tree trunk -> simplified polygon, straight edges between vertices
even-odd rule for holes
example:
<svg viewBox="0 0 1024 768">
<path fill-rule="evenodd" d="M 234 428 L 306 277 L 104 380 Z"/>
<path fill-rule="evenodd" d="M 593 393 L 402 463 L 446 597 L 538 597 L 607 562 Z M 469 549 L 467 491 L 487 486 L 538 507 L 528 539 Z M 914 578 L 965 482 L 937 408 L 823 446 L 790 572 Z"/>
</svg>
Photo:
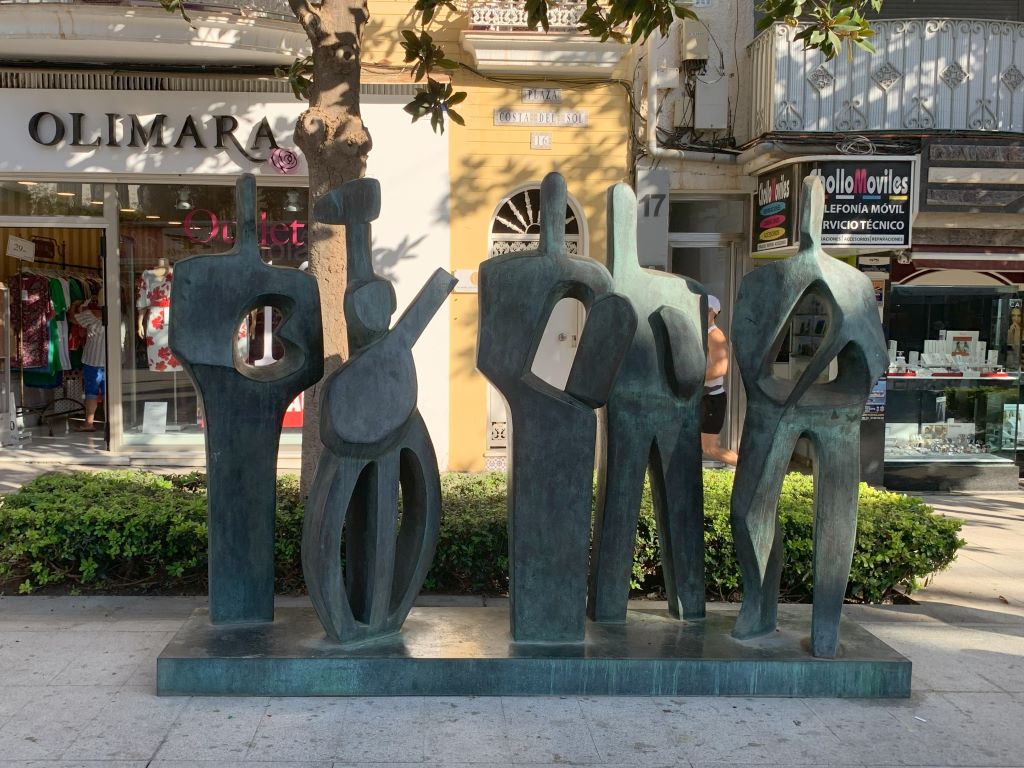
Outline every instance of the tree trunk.
<svg viewBox="0 0 1024 768">
<path fill-rule="evenodd" d="M 309 167 L 308 242 L 309 268 L 319 284 L 324 331 L 325 378 L 349 356 L 343 305 L 347 271 L 347 255 L 343 227 L 318 223 L 313 220 L 313 203 L 320 196 L 346 182 L 363 176 L 372 143 L 360 115 L 360 69 L 361 38 L 368 16 L 366 0 L 327 0 L 315 7 L 302 0 L 290 0 L 291 6 L 312 43 L 313 75 L 309 107 L 300 117 L 294 134 L 296 143 L 305 155 Z M 305 392 L 301 484 L 303 495 L 310 485 L 322 448 L 319 435 L 319 396 L 322 382 Z"/>
</svg>

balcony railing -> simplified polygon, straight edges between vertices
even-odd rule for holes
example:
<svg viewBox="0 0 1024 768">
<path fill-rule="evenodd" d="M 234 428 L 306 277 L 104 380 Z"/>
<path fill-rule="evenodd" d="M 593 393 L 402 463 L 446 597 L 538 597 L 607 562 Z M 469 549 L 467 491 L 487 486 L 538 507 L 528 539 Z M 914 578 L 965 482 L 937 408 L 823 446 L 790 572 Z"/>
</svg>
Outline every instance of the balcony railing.
<svg viewBox="0 0 1024 768">
<path fill-rule="evenodd" d="M 1024 23 L 950 19 L 916 19 L 874 22 L 876 54 L 856 50 L 851 59 L 844 51 L 829 63 L 816 51 L 803 51 L 801 42 L 792 42 L 796 31 L 781 24 L 763 32 L 750 46 L 753 70 L 752 136 L 773 132 L 856 132 L 872 130 L 922 131 L 935 130 L 995 131 L 1024 131 Z"/>
<path fill-rule="evenodd" d="M 501 31 L 524 31 L 528 29 L 526 13 L 521 2 L 510 0 L 492 0 L 488 2 L 472 2 L 469 7 L 470 28 L 474 30 Z M 551 5 L 548 14 L 550 31 L 576 31 L 578 21 L 586 7 L 585 2 L 573 2 L 569 1 Z"/>
<path fill-rule="evenodd" d="M 211 0 L 207 2 L 185 2 L 186 8 L 191 12 L 229 13 L 245 17 L 254 17 L 295 21 L 295 17 L 286 0 Z M 0 0 L 0 5 L 30 4 L 34 5 L 47 4 L 92 6 L 161 7 L 158 0 Z"/>
</svg>

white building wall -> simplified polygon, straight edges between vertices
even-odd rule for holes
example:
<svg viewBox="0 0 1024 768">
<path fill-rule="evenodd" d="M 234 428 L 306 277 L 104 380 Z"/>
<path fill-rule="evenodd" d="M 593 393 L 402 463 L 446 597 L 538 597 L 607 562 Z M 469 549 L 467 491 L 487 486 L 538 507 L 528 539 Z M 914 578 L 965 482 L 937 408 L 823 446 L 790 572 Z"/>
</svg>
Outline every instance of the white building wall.
<svg viewBox="0 0 1024 768">
<path fill-rule="evenodd" d="M 185 176 L 192 183 L 221 183 L 243 172 L 257 173 L 261 182 L 301 186 L 307 183 L 305 162 L 291 140 L 295 121 L 306 106 L 289 94 L 21 89 L 0 90 L 3 107 L 0 114 L 0 178 L 15 179 L 86 180 L 93 183 L 178 181 Z M 368 175 L 380 180 L 382 191 L 381 216 L 373 225 L 373 252 L 376 271 L 394 283 L 401 314 L 436 268 L 450 266 L 448 139 L 434 133 L 423 123 L 411 124 L 402 109 L 406 96 L 363 96 L 362 112 L 375 144 L 368 163 Z M 435 446 L 440 467 L 447 468 L 449 449 L 449 363 L 448 307 L 446 302 L 414 348 L 419 380 L 419 405 Z M 301 161 L 294 174 L 282 175 L 269 162 L 252 163 L 231 147 L 217 149 L 212 115 L 227 114 L 238 119 L 236 136 L 247 149 L 261 119 L 266 118 L 280 147 L 294 150 Z M 106 113 L 137 116 L 148 127 L 156 114 L 167 114 L 166 148 L 106 147 Z M 65 139 L 48 147 L 33 141 L 27 128 L 31 117 L 40 112 L 50 112 L 65 124 Z M 173 148 L 174 138 L 188 114 L 193 116 L 207 147 L 200 149 L 187 139 L 181 148 Z M 82 144 L 101 136 L 100 147 L 71 147 L 73 112 L 82 113 Z M 46 142 L 53 136 L 54 119 L 47 116 L 40 127 Z"/>
</svg>

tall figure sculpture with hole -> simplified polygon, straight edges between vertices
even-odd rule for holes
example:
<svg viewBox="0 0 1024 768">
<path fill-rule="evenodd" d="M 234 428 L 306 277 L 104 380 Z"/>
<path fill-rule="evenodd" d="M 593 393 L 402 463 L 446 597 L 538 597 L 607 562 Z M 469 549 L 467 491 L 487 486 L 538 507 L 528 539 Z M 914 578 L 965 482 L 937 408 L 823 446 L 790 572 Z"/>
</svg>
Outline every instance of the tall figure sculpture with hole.
<svg viewBox="0 0 1024 768">
<path fill-rule="evenodd" d="M 744 639 L 775 630 L 784 547 L 777 512 L 781 485 L 797 440 L 805 435 L 812 445 L 814 478 L 813 599 L 811 647 L 814 656 L 831 658 L 837 654 L 841 609 L 849 576 L 856 533 L 860 462 L 859 427 L 864 405 L 872 386 L 887 366 L 887 350 L 871 283 L 860 271 L 826 254 L 820 246 L 824 193 L 820 178 L 812 175 L 804 182 L 800 248 L 796 256 L 754 270 L 743 279 L 733 313 L 734 350 L 747 395 L 747 407 L 731 504 L 731 521 L 743 583 L 743 601 L 733 634 Z M 776 376 L 772 367 L 798 304 L 809 295 L 816 296 L 828 315 L 824 338 L 806 369 L 793 381 Z M 825 382 L 834 360 L 837 368 L 835 377 Z"/>
<path fill-rule="evenodd" d="M 659 540 L 666 595 L 671 616 L 693 619 L 705 616 L 703 505 L 700 441 L 700 416 L 706 357 L 707 300 L 701 285 L 682 276 L 641 268 L 637 254 L 635 193 L 627 184 L 618 184 L 608 190 L 609 263 L 615 291 L 629 300 L 638 317 L 637 328 L 607 403 L 605 450 L 598 463 L 598 490 L 591 556 L 589 615 L 598 622 L 625 622 L 638 521 L 645 474 L 649 474 Z"/>
<path fill-rule="evenodd" d="M 289 404 L 323 375 L 323 353 L 320 302 L 316 279 L 298 270 L 263 263 L 258 240 L 255 176 L 246 174 L 236 184 L 237 230 L 234 248 L 229 253 L 194 256 L 176 263 L 169 346 L 191 377 L 201 397 L 205 413 L 208 484 L 209 564 L 209 610 L 212 623 L 272 622 L 274 607 L 274 538 L 277 457 L 283 418 Z M 256 368 L 243 358 L 237 339 L 240 325 L 253 310 L 267 306 L 277 309 L 283 318 L 275 334 L 283 349 L 283 356 L 271 365 Z"/>
<path fill-rule="evenodd" d="M 500 255 L 481 263 L 479 284 L 480 314 L 476 366 L 502 394 L 509 405 L 511 452 L 508 486 L 511 631 L 516 642 L 582 643 L 585 637 L 588 559 L 597 420 L 595 410 L 605 404 L 636 327 L 636 314 L 625 298 L 611 292 L 611 276 L 603 265 L 592 259 L 570 257 L 565 246 L 566 185 L 562 176 L 551 172 L 542 182 L 540 200 L 540 243 L 537 251 Z M 564 390 L 558 389 L 531 371 L 543 333 L 556 303 L 566 297 L 576 298 L 587 308 L 587 317 Z"/>
</svg>

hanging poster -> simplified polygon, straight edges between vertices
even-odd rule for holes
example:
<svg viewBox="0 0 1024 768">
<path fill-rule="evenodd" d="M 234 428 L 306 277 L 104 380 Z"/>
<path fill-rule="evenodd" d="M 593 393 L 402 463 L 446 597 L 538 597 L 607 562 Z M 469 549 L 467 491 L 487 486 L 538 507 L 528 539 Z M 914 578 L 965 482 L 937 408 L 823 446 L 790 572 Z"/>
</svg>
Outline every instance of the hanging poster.
<svg viewBox="0 0 1024 768">
<path fill-rule="evenodd" d="M 880 246 L 887 248 L 903 248 L 911 246 L 911 224 L 913 185 L 913 166 L 911 161 L 853 160 L 813 162 L 805 166 L 805 175 L 819 175 L 823 181 L 826 197 L 822 233 L 822 245 L 855 247 Z"/>
<path fill-rule="evenodd" d="M 796 166 L 791 165 L 759 176 L 757 182 L 757 190 L 754 197 L 753 212 L 752 240 L 751 249 L 754 254 L 763 253 L 789 247 L 796 243 L 795 223 L 795 208 L 797 184 L 795 178 Z"/>
</svg>

